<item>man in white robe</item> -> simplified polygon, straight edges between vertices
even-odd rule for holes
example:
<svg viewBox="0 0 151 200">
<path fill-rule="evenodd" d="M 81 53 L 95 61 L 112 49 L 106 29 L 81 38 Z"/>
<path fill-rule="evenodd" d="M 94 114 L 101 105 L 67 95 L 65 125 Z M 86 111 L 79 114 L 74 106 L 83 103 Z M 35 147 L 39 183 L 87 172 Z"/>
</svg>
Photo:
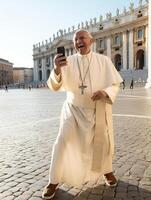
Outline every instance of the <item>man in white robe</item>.
<svg viewBox="0 0 151 200">
<path fill-rule="evenodd" d="M 63 105 L 58 136 L 53 147 L 51 164 L 50 168 L 49 183 L 44 189 L 42 197 L 46 199 L 51 199 L 55 195 L 56 189 L 59 183 L 66 183 L 73 186 L 77 186 L 91 180 L 95 180 L 102 175 L 104 175 L 107 184 L 111 186 L 116 185 L 117 181 L 112 172 L 112 159 L 114 152 L 114 142 L 112 122 L 112 105 L 114 102 L 119 89 L 120 84 L 123 80 L 122 79 L 109 58 L 103 55 L 95 53 L 91 51 L 91 46 L 93 42 L 93 38 L 89 32 L 85 30 L 79 30 L 75 32 L 73 39 L 74 45 L 77 53 L 66 58 L 64 55 L 62 58 L 61 54 L 57 54 L 54 59 L 54 67 L 47 82 L 50 89 L 54 91 L 67 91 L 67 97 Z"/>
</svg>

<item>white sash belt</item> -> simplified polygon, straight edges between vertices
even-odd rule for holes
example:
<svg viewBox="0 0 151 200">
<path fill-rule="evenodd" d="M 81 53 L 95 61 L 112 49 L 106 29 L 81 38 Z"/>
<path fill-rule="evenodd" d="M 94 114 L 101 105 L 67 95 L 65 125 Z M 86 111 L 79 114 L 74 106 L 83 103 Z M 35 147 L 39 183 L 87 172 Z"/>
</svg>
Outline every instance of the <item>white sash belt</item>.
<svg viewBox="0 0 151 200">
<path fill-rule="evenodd" d="M 75 94 L 71 92 L 67 92 L 67 102 L 68 102 L 74 105 L 79 107 L 86 108 L 95 109 L 95 102 L 93 102 L 90 96 L 85 94 L 83 95 L 79 94 Z"/>
</svg>

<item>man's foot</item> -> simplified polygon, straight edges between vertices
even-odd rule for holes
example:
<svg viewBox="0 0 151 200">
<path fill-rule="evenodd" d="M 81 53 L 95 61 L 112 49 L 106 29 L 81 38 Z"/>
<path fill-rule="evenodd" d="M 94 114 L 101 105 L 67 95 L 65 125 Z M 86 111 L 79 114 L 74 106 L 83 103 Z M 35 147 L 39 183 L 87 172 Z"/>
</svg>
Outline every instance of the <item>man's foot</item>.
<svg viewBox="0 0 151 200">
<path fill-rule="evenodd" d="M 42 198 L 48 200 L 52 199 L 54 196 L 56 191 L 57 191 L 59 184 L 51 184 L 47 185 L 44 189 L 42 194 Z"/>
<path fill-rule="evenodd" d="M 104 174 L 105 181 L 106 185 L 113 187 L 115 187 L 117 184 L 117 180 L 111 171 L 110 173 Z"/>
</svg>

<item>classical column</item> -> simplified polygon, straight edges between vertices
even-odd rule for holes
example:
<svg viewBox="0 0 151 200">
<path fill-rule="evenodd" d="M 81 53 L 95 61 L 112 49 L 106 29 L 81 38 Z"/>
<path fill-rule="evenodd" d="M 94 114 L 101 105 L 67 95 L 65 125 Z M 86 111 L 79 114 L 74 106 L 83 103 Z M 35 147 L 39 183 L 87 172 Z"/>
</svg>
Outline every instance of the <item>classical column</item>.
<svg viewBox="0 0 151 200">
<path fill-rule="evenodd" d="M 44 56 L 42 59 L 42 81 L 46 81 L 47 80 L 46 75 L 46 61 Z"/>
<path fill-rule="evenodd" d="M 151 0 L 149 0 L 149 2 L 148 7 L 149 5 L 148 14 L 148 19 L 149 17 L 148 26 L 148 75 L 147 82 L 145 86 L 146 89 L 151 88 L 151 55 L 150 57 L 151 53 L 151 14 L 150 16 L 151 10 Z"/>
<path fill-rule="evenodd" d="M 144 58 L 145 64 L 144 62 L 145 68 L 146 70 L 148 66 L 148 25 L 146 25 L 145 30 L 145 47 Z"/>
<path fill-rule="evenodd" d="M 52 70 L 54 66 L 54 56 L 56 56 L 52 53 L 50 57 L 51 57 L 50 60 L 51 58 L 51 63 L 50 70 Z"/>
<path fill-rule="evenodd" d="M 96 52 L 96 41 L 94 41 L 92 47 L 92 51 Z"/>
<path fill-rule="evenodd" d="M 130 30 L 129 35 L 129 69 L 133 70 L 134 68 L 134 48 L 133 41 L 134 43 L 133 38 L 133 30 Z"/>
<path fill-rule="evenodd" d="M 127 35 L 126 31 L 124 32 L 123 33 L 123 69 L 126 70 L 127 68 Z"/>
<path fill-rule="evenodd" d="M 111 38 L 109 36 L 107 39 L 107 56 L 111 58 Z"/>
<path fill-rule="evenodd" d="M 34 63 L 33 76 L 34 76 L 33 79 L 34 81 L 38 81 L 38 60 L 36 59 L 34 59 Z"/>
</svg>

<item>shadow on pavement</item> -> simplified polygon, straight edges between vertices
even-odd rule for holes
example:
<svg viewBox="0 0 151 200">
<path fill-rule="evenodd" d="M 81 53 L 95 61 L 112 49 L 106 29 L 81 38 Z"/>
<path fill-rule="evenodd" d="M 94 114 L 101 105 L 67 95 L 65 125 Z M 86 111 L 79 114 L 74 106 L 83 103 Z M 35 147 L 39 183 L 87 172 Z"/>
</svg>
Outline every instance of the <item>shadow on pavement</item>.
<svg viewBox="0 0 151 200">
<path fill-rule="evenodd" d="M 74 188 L 69 189 L 68 191 L 64 191 L 63 189 L 59 189 L 56 194 L 53 200 L 87 200 L 85 199 L 92 200 L 151 200 L 151 186 L 148 186 L 148 189 L 144 189 L 135 185 L 119 180 L 118 183 L 119 184 L 115 187 L 109 187 L 101 184 L 94 187 L 85 189 L 81 191 L 81 188 L 77 193 L 75 192 L 77 190 L 78 191 L 78 189 Z M 74 192 L 76 193 L 75 195 Z"/>
</svg>

